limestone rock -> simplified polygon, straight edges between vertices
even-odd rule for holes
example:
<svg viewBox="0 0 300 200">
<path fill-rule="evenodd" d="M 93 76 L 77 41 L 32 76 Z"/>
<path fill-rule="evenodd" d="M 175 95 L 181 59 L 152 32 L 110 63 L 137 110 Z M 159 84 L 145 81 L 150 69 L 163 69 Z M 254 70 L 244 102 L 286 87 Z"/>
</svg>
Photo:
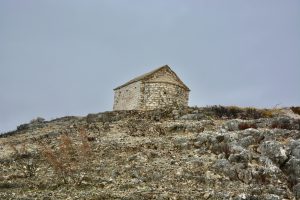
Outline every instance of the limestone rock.
<svg viewBox="0 0 300 200">
<path fill-rule="evenodd" d="M 285 150 L 283 145 L 280 143 L 276 141 L 265 141 L 259 147 L 262 154 L 268 157 L 274 162 L 279 165 L 283 164 L 287 159 L 288 158 L 286 154 L 286 150 Z"/>
</svg>

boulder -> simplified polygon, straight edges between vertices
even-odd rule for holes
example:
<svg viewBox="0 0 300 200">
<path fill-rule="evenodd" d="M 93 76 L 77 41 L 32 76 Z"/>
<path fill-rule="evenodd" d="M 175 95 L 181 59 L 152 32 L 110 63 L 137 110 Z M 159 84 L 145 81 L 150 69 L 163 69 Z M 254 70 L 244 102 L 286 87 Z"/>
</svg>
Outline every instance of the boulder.
<svg viewBox="0 0 300 200">
<path fill-rule="evenodd" d="M 291 140 L 287 145 L 288 152 L 297 159 L 300 159 L 300 139 L 296 140 Z"/>
<path fill-rule="evenodd" d="M 234 120 L 230 120 L 224 123 L 222 127 L 223 128 L 228 131 L 235 131 L 239 130 L 239 125 L 242 121 L 243 120 L 235 119 Z"/>
<path fill-rule="evenodd" d="M 276 141 L 264 141 L 259 147 L 260 152 L 261 150 L 262 155 L 266 156 L 272 160 L 275 164 L 280 165 L 286 162 L 287 158 L 288 158 L 286 154 L 286 150 L 284 148 L 282 144 Z"/>
</svg>

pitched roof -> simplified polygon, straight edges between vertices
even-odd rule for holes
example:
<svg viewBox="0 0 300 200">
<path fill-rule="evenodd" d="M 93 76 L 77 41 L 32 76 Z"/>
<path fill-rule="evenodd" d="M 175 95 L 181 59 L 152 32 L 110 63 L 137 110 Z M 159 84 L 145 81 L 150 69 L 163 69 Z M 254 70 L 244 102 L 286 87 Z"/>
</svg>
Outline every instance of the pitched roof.
<svg viewBox="0 0 300 200">
<path fill-rule="evenodd" d="M 180 79 L 176 74 L 175 72 L 171 70 L 171 68 L 167 65 L 163 65 L 165 66 L 162 66 L 154 70 L 137 77 L 114 89 L 115 90 L 119 89 L 135 82 L 139 81 L 144 80 L 152 75 L 157 72 L 163 69 L 167 69 L 173 73 L 181 84 L 189 91 L 191 90 L 180 80 Z"/>
</svg>

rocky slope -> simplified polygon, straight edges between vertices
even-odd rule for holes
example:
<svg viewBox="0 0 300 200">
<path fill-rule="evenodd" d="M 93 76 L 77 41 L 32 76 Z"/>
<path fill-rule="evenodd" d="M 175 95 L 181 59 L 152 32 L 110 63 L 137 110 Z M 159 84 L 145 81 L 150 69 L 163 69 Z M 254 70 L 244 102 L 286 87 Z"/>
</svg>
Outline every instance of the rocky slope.
<svg viewBox="0 0 300 200">
<path fill-rule="evenodd" d="M 167 109 L 144 112 L 138 111 L 125 111 L 91 114 L 85 117 L 66 117 L 50 121 L 44 121 L 40 118 L 28 124 L 23 124 L 15 131 L 4 134 L 0 139 L 0 199 L 126 199 L 233 199 L 237 200 L 248 199 L 264 199 L 268 200 L 291 199 L 300 199 L 300 116 L 288 109 L 274 110 L 265 110 L 215 106 L 203 108 L 187 108 Z"/>
</svg>

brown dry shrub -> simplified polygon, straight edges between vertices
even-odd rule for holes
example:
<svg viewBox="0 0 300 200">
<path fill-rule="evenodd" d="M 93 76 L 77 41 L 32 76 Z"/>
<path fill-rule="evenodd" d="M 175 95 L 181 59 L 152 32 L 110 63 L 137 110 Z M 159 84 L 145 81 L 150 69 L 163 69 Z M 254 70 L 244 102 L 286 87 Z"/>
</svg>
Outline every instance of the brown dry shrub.
<svg viewBox="0 0 300 200">
<path fill-rule="evenodd" d="M 73 140 L 67 135 L 63 134 L 58 140 L 59 144 L 57 149 L 52 149 L 47 145 L 41 145 L 41 152 L 47 163 L 53 168 L 55 173 L 58 177 L 58 178 L 62 179 L 64 183 L 69 183 L 71 179 L 71 181 L 77 185 L 81 184 L 80 173 L 83 171 L 87 171 L 89 166 L 88 164 L 92 156 L 92 149 L 89 143 L 87 135 L 83 128 L 79 130 L 80 145 L 75 144 Z"/>
<path fill-rule="evenodd" d="M 59 148 L 60 158 L 65 164 L 69 169 L 74 168 L 74 163 L 76 155 L 76 150 L 74 147 L 73 142 L 69 136 L 65 135 L 61 135 L 61 136 L 59 139 Z"/>
<path fill-rule="evenodd" d="M 238 126 L 239 130 L 244 130 L 250 128 L 252 128 L 257 129 L 257 125 L 253 123 L 249 123 L 243 122 L 244 123 L 240 123 Z"/>
<path fill-rule="evenodd" d="M 56 156 L 56 152 L 49 147 L 45 145 L 42 148 L 42 154 L 45 159 L 50 165 L 54 170 L 59 177 L 63 179 L 65 183 L 67 182 L 65 178 L 69 171 L 68 167 L 65 165 L 64 160 L 63 161 L 61 156 L 60 158 L 57 154 Z"/>
<path fill-rule="evenodd" d="M 85 159 L 86 157 L 87 156 L 91 156 L 92 152 L 91 146 L 89 142 L 90 140 L 85 130 L 84 129 L 80 129 L 79 131 L 81 140 L 80 151 L 81 157 L 82 155 Z"/>
<path fill-rule="evenodd" d="M 277 128 L 280 129 L 286 129 L 290 130 L 292 129 L 292 125 L 291 125 L 289 120 L 288 119 L 285 119 L 281 120 L 276 120 L 272 122 L 271 127 L 273 129 Z"/>
<path fill-rule="evenodd" d="M 268 109 L 264 109 L 263 111 L 262 109 L 262 114 L 264 118 L 270 118 L 274 117 L 274 113 L 275 115 L 274 110 Z"/>
</svg>

